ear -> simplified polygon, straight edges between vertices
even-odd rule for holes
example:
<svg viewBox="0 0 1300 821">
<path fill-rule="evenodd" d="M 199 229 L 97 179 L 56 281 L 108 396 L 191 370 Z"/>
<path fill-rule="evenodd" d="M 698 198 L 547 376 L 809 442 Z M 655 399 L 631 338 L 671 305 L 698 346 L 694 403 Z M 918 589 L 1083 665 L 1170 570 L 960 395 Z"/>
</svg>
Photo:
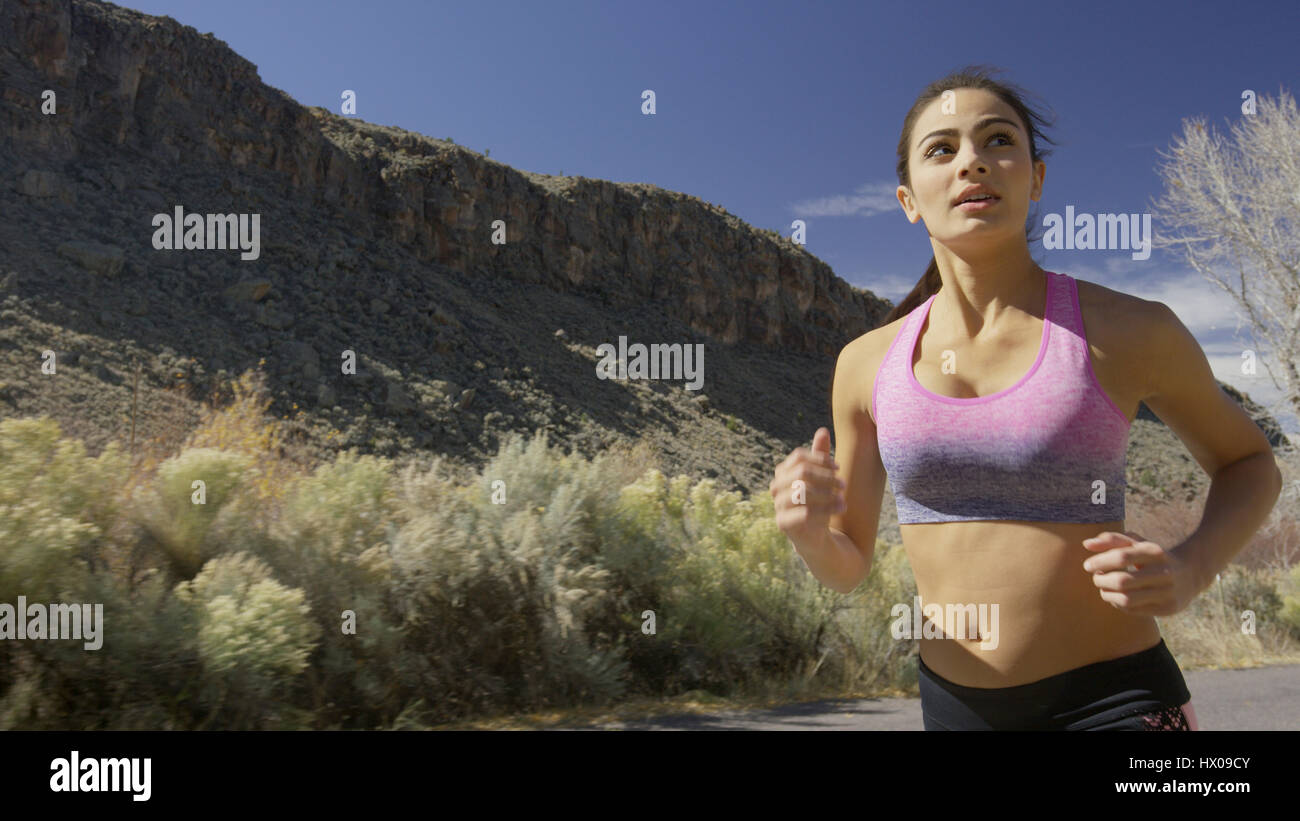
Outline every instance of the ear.
<svg viewBox="0 0 1300 821">
<path fill-rule="evenodd" d="M 1040 160 L 1034 163 L 1033 178 L 1030 195 L 1031 200 L 1036 202 L 1041 199 L 1046 166 L 1044 161 Z"/>
<path fill-rule="evenodd" d="M 921 218 L 918 210 L 914 206 L 911 193 L 906 186 L 899 185 L 896 191 L 896 195 L 909 221 L 914 224 Z"/>
</svg>

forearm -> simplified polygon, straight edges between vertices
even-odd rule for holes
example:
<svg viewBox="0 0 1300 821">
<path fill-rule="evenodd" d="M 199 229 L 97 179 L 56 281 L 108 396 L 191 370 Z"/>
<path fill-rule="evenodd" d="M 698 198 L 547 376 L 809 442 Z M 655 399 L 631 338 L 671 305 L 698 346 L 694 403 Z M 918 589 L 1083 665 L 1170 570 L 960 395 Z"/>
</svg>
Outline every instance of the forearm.
<svg viewBox="0 0 1300 821">
<path fill-rule="evenodd" d="M 1246 544 L 1268 517 L 1280 493 L 1281 477 L 1271 452 L 1261 452 L 1224 467 L 1214 474 L 1201 520 L 1195 531 L 1171 551 L 1193 568 L 1198 593 L 1208 588 L 1216 576 Z"/>
<path fill-rule="evenodd" d="M 845 594 L 849 593 L 860 584 L 869 571 L 869 565 L 862 553 L 847 535 L 827 527 L 822 541 L 810 544 L 791 543 L 813 576 L 824 586 Z"/>
</svg>

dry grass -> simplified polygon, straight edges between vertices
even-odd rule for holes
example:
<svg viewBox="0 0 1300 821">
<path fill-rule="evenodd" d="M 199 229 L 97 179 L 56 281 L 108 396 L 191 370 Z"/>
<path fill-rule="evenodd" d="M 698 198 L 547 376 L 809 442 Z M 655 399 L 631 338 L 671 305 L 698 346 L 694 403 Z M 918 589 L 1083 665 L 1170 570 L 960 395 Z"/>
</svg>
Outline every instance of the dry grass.
<svg viewBox="0 0 1300 821">
<path fill-rule="evenodd" d="M 1283 494 L 1267 519 L 1208 590 L 1204 591 L 1186 611 L 1159 620 L 1162 634 L 1183 668 L 1221 668 L 1300 663 L 1300 642 L 1276 619 L 1257 618 L 1254 633 L 1243 632 L 1241 614 L 1232 604 L 1234 585 L 1265 581 L 1275 588 L 1300 557 L 1300 521 L 1293 498 Z M 1191 502 L 1146 502 L 1130 507 L 1125 527 L 1147 539 L 1167 547 L 1178 544 L 1198 527 L 1208 494 L 1208 487 Z M 1278 457 L 1286 478 L 1296 478 L 1294 458 L 1288 454 Z M 1256 609 L 1249 601 L 1244 609 Z"/>
</svg>

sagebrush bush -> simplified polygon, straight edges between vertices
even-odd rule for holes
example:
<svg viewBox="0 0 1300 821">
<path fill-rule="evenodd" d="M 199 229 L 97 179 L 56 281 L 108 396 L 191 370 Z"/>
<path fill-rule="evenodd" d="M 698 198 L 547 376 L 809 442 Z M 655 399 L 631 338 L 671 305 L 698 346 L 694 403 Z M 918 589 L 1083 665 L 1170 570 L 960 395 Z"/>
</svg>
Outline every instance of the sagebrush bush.
<svg viewBox="0 0 1300 821">
<path fill-rule="evenodd" d="M 402 625 L 391 615 L 388 589 L 390 581 L 390 543 L 396 529 L 389 461 L 348 451 L 287 487 L 281 517 L 272 524 L 264 539 L 252 547 L 274 569 L 276 577 L 303 591 L 322 638 L 310 684 L 316 704 L 336 706 L 324 709 L 328 726 L 375 726 L 394 719 L 417 692 L 405 667 L 420 665 L 404 654 Z M 356 622 L 356 635 L 342 633 L 343 611 L 352 611 Z"/>
<path fill-rule="evenodd" d="M 917 680 L 916 656 L 920 645 L 916 639 L 894 639 L 890 627 L 896 619 L 893 609 L 899 603 L 913 609 L 917 589 L 905 548 L 900 544 L 891 544 L 878 539 L 874 550 L 871 572 L 853 593 L 845 607 L 836 614 L 835 627 L 840 637 L 839 644 L 847 649 L 846 667 L 839 673 L 843 676 L 840 686 L 845 689 L 862 690 L 879 686 L 899 690 L 913 689 Z"/>
<path fill-rule="evenodd" d="M 77 599 L 103 604 L 102 647 L 96 651 L 85 651 L 82 642 L 5 642 L 21 658 L 12 666 L 13 677 L 0 674 L 0 683 L 12 681 L 12 689 L 0 696 L 0 713 L 9 717 L 0 719 L 2 729 L 91 730 L 193 729 L 199 719 L 195 697 L 203 679 L 195 642 L 196 625 L 187 608 L 175 597 L 163 573 L 149 572 L 129 586 L 111 573 L 99 572 L 89 575 L 88 585 Z"/>
<path fill-rule="evenodd" d="M 765 678 L 790 677 L 812 653 L 812 640 L 829 618 L 836 594 L 811 581 L 773 520 L 770 500 L 746 501 L 737 493 L 719 493 L 712 479 L 693 484 L 682 475 L 669 481 L 655 470 L 625 489 L 623 510 L 640 523 L 651 523 L 652 533 L 674 551 L 672 581 L 661 590 L 661 599 L 644 605 L 657 613 L 658 641 L 676 645 L 680 687 L 724 692 L 749 688 Z"/>
<path fill-rule="evenodd" d="M 711 479 L 692 484 L 685 476 L 669 480 L 653 469 L 621 490 L 619 511 L 621 535 L 642 546 L 668 571 L 650 604 L 640 605 L 657 613 L 659 633 L 655 640 L 638 643 L 664 649 L 659 679 L 666 691 L 703 689 L 718 692 L 781 692 L 794 696 L 816 676 L 843 686 L 861 686 L 864 680 L 883 681 L 896 687 L 912 644 L 893 641 L 887 629 L 889 609 L 897 602 L 910 603 L 914 587 L 901 549 L 891 554 L 879 544 L 876 569 L 849 597 L 824 587 L 812 577 L 774 522 L 774 503 L 768 493 L 746 500 L 736 493 L 718 493 Z"/>
<path fill-rule="evenodd" d="M 626 685 L 622 656 L 607 636 L 593 637 L 591 627 L 611 607 L 612 573 L 598 564 L 592 525 L 616 493 L 609 476 L 623 472 L 614 460 L 586 461 L 552 454 L 541 436 L 526 448 L 512 438 L 473 483 L 442 475 L 440 462 L 423 474 L 409 469 L 402 482 L 402 525 L 392 542 L 393 601 L 422 657 L 430 659 L 427 683 L 441 698 L 430 714 L 457 715 L 476 702 L 500 710 L 562 703 L 574 700 L 607 701 L 620 697 Z"/>
<path fill-rule="evenodd" d="M 1237 666 L 1284 649 L 1289 640 L 1283 598 L 1279 595 L 1278 572 L 1268 569 L 1255 569 L 1229 564 L 1186 609 L 1175 615 L 1157 619 L 1161 632 L 1169 647 L 1184 665 Z"/>
<path fill-rule="evenodd" d="M 138 496 L 137 520 L 146 530 L 176 576 L 183 579 L 192 578 L 207 561 L 224 551 L 225 539 L 222 524 L 247 516 L 248 506 L 239 504 L 245 480 L 249 474 L 250 458 L 241 454 L 209 448 L 188 449 L 160 465 L 153 487 Z"/>
<path fill-rule="evenodd" d="M 321 629 L 313 622 L 302 591 L 286 587 L 272 578 L 269 566 L 255 557 L 241 553 L 212 559 L 192 581 L 179 583 L 175 592 L 177 599 L 192 609 L 196 619 L 198 653 L 205 672 L 206 695 L 216 711 L 230 704 L 233 711 L 226 727 L 261 726 L 266 717 L 276 714 L 274 702 L 290 701 L 283 696 L 285 686 L 304 671 Z"/>
<path fill-rule="evenodd" d="M 416 728 L 465 718 L 695 692 L 786 697 L 915 688 L 915 641 L 892 638 L 893 606 L 913 604 L 916 588 L 904 548 L 877 540 L 872 571 L 847 597 L 820 586 L 776 526 L 771 494 L 719 493 L 716 481 L 664 476 L 644 445 L 587 459 L 549 446 L 546 436 L 510 436 L 481 471 L 455 466 L 441 456 L 397 470 L 390 460 L 348 452 L 314 468 L 285 459 L 281 427 L 265 417 L 265 394 L 246 374 L 230 408 L 210 412 L 177 454 L 131 466 L 114 445 L 92 460 L 49 419 L 0 422 L 0 602 L 28 598 L 103 603 L 104 645 L 91 653 L 76 642 L 0 642 L 0 729 Z M 1168 624 L 1171 646 L 1211 647 L 1196 659 L 1231 664 L 1257 656 L 1287 629 L 1300 637 L 1300 567 L 1286 572 L 1230 566 L 1216 585 Z M 1168 542 L 1185 526 L 1171 514 L 1147 526 Z M 1242 610 L 1254 610 L 1264 642 L 1239 630 Z M 205 505 L 194 504 L 195 479 L 205 481 Z"/>
<path fill-rule="evenodd" d="M 1222 604 L 1231 616 L 1240 621 L 1242 612 L 1249 611 L 1254 613 L 1258 623 L 1273 623 L 1282 609 L 1283 603 L 1278 594 L 1276 574 L 1266 569 L 1252 569 L 1229 564 L 1220 575 L 1222 587 Z"/>
<path fill-rule="evenodd" d="M 127 459 L 113 442 L 96 458 L 88 458 L 80 441 L 62 439 L 58 423 L 46 417 L 35 419 L 12 419 L 0 421 L 0 601 L 14 602 L 19 594 L 31 600 L 51 600 L 65 593 L 75 597 L 85 586 L 87 574 L 101 558 L 94 545 L 116 517 L 120 502 L 116 493 L 127 471 Z"/>
</svg>

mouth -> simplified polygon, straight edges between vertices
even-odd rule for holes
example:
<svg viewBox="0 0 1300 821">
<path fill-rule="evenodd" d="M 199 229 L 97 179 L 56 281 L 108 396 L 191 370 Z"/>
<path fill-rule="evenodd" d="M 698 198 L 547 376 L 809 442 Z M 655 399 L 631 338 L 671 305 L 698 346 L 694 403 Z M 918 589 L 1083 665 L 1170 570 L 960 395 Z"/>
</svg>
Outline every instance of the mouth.
<svg viewBox="0 0 1300 821">
<path fill-rule="evenodd" d="M 988 195 L 982 195 L 976 198 L 968 199 L 958 203 L 953 207 L 966 211 L 974 211 L 983 210 L 991 207 L 995 204 L 1000 201 L 999 197 Z"/>
</svg>

